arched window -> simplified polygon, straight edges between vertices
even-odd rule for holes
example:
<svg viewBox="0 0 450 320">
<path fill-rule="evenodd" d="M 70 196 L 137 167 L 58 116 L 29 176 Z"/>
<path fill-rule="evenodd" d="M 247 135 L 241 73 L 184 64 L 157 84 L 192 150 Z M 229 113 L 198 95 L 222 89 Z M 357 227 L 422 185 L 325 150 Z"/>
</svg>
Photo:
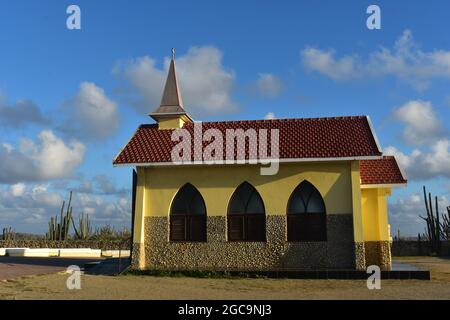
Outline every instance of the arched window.
<svg viewBox="0 0 450 320">
<path fill-rule="evenodd" d="M 198 190 L 192 185 L 192 184 L 187 183 L 178 191 L 171 205 L 170 218 L 170 241 L 179 241 L 202 242 L 206 241 L 206 208 L 203 198 Z"/>
<path fill-rule="evenodd" d="M 262 199 L 258 192 L 252 185 L 247 182 L 244 182 L 236 189 L 231 198 L 228 208 L 228 241 L 265 241 L 266 237 L 265 216 L 265 211 Z"/>
<path fill-rule="evenodd" d="M 313 185 L 307 181 L 303 181 L 293 192 L 288 202 L 287 215 L 287 235 L 288 241 L 327 241 L 326 230 L 326 211 L 324 202 L 322 197 L 318 190 Z"/>
</svg>

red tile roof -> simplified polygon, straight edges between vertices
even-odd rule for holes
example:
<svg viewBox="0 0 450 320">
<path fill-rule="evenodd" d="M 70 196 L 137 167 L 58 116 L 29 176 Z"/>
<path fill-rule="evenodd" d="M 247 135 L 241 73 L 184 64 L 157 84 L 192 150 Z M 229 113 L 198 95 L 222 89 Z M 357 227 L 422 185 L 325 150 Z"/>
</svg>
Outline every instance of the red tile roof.
<svg viewBox="0 0 450 320">
<path fill-rule="evenodd" d="M 268 129 L 268 154 L 271 155 L 270 144 L 270 129 L 279 129 L 279 147 L 280 159 L 348 158 L 382 156 L 367 116 L 355 116 L 353 117 L 311 118 L 266 120 L 207 122 L 202 122 L 203 132 L 212 128 L 220 130 L 223 134 L 224 140 L 224 160 L 225 158 L 225 133 L 227 129 L 256 129 Z M 158 130 L 157 124 L 151 125 L 141 125 L 126 146 L 113 161 L 114 165 L 138 164 L 171 162 L 171 150 L 178 142 L 171 141 L 172 130 Z M 194 123 L 186 123 L 183 128 L 188 130 L 193 138 Z M 247 151 L 246 159 L 250 159 Z M 204 142 L 204 147 L 209 143 Z"/>
<path fill-rule="evenodd" d="M 398 165 L 398 164 L 394 156 L 385 156 L 381 159 L 371 160 L 362 160 L 360 163 L 360 176 L 362 185 L 385 184 L 405 184 L 407 181 Z"/>
</svg>

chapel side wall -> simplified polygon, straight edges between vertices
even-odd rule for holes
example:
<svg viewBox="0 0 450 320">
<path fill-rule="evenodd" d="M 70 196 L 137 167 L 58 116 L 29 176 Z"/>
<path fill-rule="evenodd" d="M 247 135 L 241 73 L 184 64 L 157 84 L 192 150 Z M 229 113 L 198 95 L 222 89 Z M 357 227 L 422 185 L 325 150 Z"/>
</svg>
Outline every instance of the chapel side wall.
<svg viewBox="0 0 450 320">
<path fill-rule="evenodd" d="M 144 215 L 145 253 L 142 258 L 145 269 L 194 270 L 204 269 L 213 270 L 228 270 L 235 269 L 264 270 L 290 268 L 355 268 L 355 258 L 353 233 L 351 168 L 349 162 L 332 162 L 324 163 L 280 164 L 280 170 L 276 176 L 260 176 L 260 166 L 232 166 L 145 168 L 145 180 Z M 327 242 L 312 242 L 300 243 L 286 242 L 286 207 L 291 193 L 304 179 L 314 184 L 324 198 L 327 211 Z M 267 241 L 262 243 L 254 242 L 227 242 L 227 234 L 226 215 L 228 203 L 236 187 L 244 181 L 251 183 L 259 192 L 264 202 L 267 216 L 266 223 Z M 188 182 L 194 185 L 200 192 L 204 198 L 207 210 L 207 243 L 179 243 L 169 242 L 169 226 L 168 219 L 171 202 L 179 188 Z"/>
<path fill-rule="evenodd" d="M 154 216 L 168 216 L 173 198 L 180 187 L 189 182 L 197 188 L 204 198 L 208 216 L 221 216 L 226 215 L 228 203 L 235 189 L 244 181 L 251 183 L 259 192 L 264 202 L 267 215 L 284 215 L 286 211 L 288 200 L 295 187 L 304 180 L 311 182 L 319 191 L 322 195 L 326 204 L 327 214 L 352 214 L 352 188 L 350 176 L 350 167 L 348 162 L 330 162 L 328 163 L 309 163 L 291 164 L 281 163 L 279 171 L 275 176 L 266 176 L 260 175 L 260 165 L 251 165 L 205 166 L 181 166 L 145 168 L 146 209 L 144 213 L 145 217 Z"/>
</svg>

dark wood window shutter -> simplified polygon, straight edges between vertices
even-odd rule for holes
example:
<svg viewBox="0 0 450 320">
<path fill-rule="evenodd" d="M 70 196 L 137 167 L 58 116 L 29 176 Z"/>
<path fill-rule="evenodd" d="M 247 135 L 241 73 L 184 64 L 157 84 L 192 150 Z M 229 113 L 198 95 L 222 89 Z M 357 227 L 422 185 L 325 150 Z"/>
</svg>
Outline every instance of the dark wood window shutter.
<svg viewBox="0 0 450 320">
<path fill-rule="evenodd" d="M 228 216 L 228 239 L 231 241 L 240 241 L 244 240 L 244 217 L 241 215 L 231 215 L 233 216 Z"/>
<path fill-rule="evenodd" d="M 265 215 L 257 214 L 245 214 L 243 215 L 228 215 L 228 241 L 266 241 Z"/>
<path fill-rule="evenodd" d="M 326 229 L 326 214 L 309 214 L 309 216 L 305 218 L 307 219 L 307 224 L 309 228 L 308 238 L 312 241 L 325 241 L 327 240 Z"/>
<path fill-rule="evenodd" d="M 256 215 L 247 215 L 245 220 L 246 238 L 247 241 L 265 241 L 265 215 L 261 215 L 260 214 Z"/>
<path fill-rule="evenodd" d="M 188 183 L 181 188 L 176 195 L 171 205 L 170 222 L 170 241 L 202 242 L 207 241 L 206 220 L 206 209 L 204 201 L 199 191 L 192 185 Z"/>
<path fill-rule="evenodd" d="M 194 215 L 190 215 L 187 219 L 189 227 L 188 238 L 191 241 L 197 242 L 201 242 L 206 241 L 206 216 L 200 215 L 196 216 Z"/>
<path fill-rule="evenodd" d="M 266 221 L 264 205 L 261 197 L 256 189 L 252 185 L 247 182 L 244 182 L 236 189 L 231 198 L 228 208 L 228 241 L 265 241 L 266 225 Z"/>
<path fill-rule="evenodd" d="M 186 236 L 186 217 L 183 215 L 171 215 L 170 218 L 170 240 L 173 241 L 185 241 L 187 237 Z"/>
</svg>

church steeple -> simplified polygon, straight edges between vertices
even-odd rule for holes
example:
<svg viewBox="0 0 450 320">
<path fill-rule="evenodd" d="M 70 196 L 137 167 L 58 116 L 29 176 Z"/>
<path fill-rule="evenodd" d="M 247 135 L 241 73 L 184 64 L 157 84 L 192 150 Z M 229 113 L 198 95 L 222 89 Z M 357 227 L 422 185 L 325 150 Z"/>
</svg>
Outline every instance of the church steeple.
<svg viewBox="0 0 450 320">
<path fill-rule="evenodd" d="M 148 115 L 158 122 L 160 129 L 168 129 L 179 128 L 186 122 L 192 122 L 192 118 L 188 115 L 184 109 L 175 69 L 174 54 L 174 50 L 172 47 L 172 56 L 166 81 L 160 105 L 156 110 Z"/>
<path fill-rule="evenodd" d="M 177 78 L 175 70 L 174 55 L 174 50 L 172 47 L 172 58 L 171 60 L 167 78 L 164 89 L 163 94 L 161 101 L 161 106 L 174 106 L 179 107 L 183 110 L 183 105 L 182 98 L 180 92 Z"/>
</svg>

